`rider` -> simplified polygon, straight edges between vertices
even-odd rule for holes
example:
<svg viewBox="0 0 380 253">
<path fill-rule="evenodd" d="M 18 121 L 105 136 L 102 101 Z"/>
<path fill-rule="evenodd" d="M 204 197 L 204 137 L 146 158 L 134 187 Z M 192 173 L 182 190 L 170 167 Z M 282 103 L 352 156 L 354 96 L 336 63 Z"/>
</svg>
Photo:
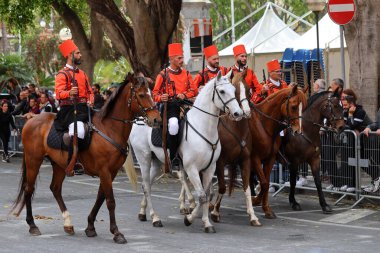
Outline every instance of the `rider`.
<svg viewBox="0 0 380 253">
<path fill-rule="evenodd" d="M 193 82 L 192 77 L 186 69 L 182 68 L 184 58 L 183 56 L 182 43 L 174 43 L 168 45 L 168 54 L 170 62 L 170 65 L 158 74 L 153 91 L 154 100 L 157 102 L 167 102 L 167 107 L 168 129 L 169 134 L 168 143 L 168 147 L 170 151 L 170 158 L 172 162 L 172 170 L 179 170 L 179 162 L 176 158 L 177 150 L 180 143 L 178 134 L 179 130 L 180 108 L 180 100 L 192 98 L 198 94 L 198 90 Z"/>
<path fill-rule="evenodd" d="M 70 141 L 68 159 L 68 163 L 70 162 L 73 152 L 74 118 L 74 96 L 77 96 L 77 107 L 76 105 L 77 112 L 76 116 L 77 120 L 77 130 L 78 138 L 84 139 L 85 135 L 84 123 L 88 121 L 89 116 L 87 103 L 89 103 L 93 98 L 92 94 L 93 94 L 88 78 L 84 71 L 80 70 L 76 66 L 81 64 L 81 52 L 72 40 L 65 40 L 59 47 L 62 54 L 66 59 L 66 66 L 57 73 L 55 80 L 55 89 L 56 97 L 59 102 L 60 110 L 57 115 L 54 125 L 57 131 L 64 131 L 69 130 Z M 83 174 L 84 172 L 83 168 L 79 166 L 74 166 L 74 174 Z M 77 84 L 77 87 L 73 86 L 74 80 Z M 74 71 L 75 73 L 75 81 L 74 78 Z"/>
<path fill-rule="evenodd" d="M 268 62 L 267 63 L 267 69 L 269 73 L 269 77 L 264 83 L 260 92 L 257 92 L 257 91 L 253 94 L 252 99 L 254 103 L 259 103 L 265 99 L 265 98 L 274 93 L 282 89 L 287 87 L 287 83 L 285 81 L 281 80 L 281 67 L 277 59 L 275 59 Z"/>
<path fill-rule="evenodd" d="M 198 72 L 194 79 L 193 85 L 194 85 L 199 89 L 201 89 L 207 82 L 215 77 L 218 73 L 220 70 L 222 75 L 226 75 L 227 73 L 227 68 L 222 66 L 219 66 L 219 56 L 217 47 L 215 45 L 211 45 L 211 46 L 204 48 L 204 54 L 207 62 L 207 66 L 202 70 Z"/>
<path fill-rule="evenodd" d="M 246 75 L 245 80 L 247 84 L 250 87 L 252 95 L 256 92 L 260 92 L 262 87 L 261 86 L 253 70 L 249 68 L 248 69 L 247 60 L 247 55 L 246 50 L 244 45 L 241 44 L 236 46 L 233 49 L 235 61 L 235 65 L 231 67 L 228 71 L 233 70 L 233 73 L 240 72 L 244 72 L 242 71 L 247 70 L 247 74 Z"/>
</svg>

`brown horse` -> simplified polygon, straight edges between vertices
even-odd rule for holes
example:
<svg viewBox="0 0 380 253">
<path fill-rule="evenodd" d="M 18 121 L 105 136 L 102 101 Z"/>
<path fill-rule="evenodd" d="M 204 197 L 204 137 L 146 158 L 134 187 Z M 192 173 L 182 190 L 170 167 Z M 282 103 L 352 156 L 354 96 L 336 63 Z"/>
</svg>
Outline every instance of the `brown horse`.
<svg viewBox="0 0 380 253">
<path fill-rule="evenodd" d="M 295 87 L 284 89 L 275 93 L 270 96 L 260 104 L 251 106 L 251 118 L 247 122 L 241 121 L 241 125 L 245 124 L 245 129 L 240 126 L 239 128 L 237 123 L 226 121 L 229 130 L 225 127 L 219 126 L 220 136 L 225 138 L 221 140 L 222 146 L 223 160 L 217 165 L 217 171 L 219 190 L 219 194 L 216 201 L 212 216 L 214 221 L 219 221 L 220 217 L 219 210 L 222 197 L 226 190 L 224 179 L 224 167 L 222 164 L 239 162 L 242 175 L 243 187 L 246 197 L 247 204 L 251 203 L 249 186 L 251 167 L 255 170 L 260 179 L 263 188 L 262 193 L 269 190 L 269 175 L 278 149 L 274 144 L 281 129 L 287 126 L 291 127 L 294 132 L 301 131 L 299 121 L 299 106 L 306 104 L 306 98 L 303 92 L 299 90 Z M 230 192 L 236 174 L 236 170 L 232 170 L 230 182 Z M 251 225 L 261 225 L 257 220 L 252 220 L 253 216 L 249 213 L 251 220 Z M 267 213 L 272 213 L 268 206 L 262 206 Z M 264 164 L 265 176 L 262 169 L 261 160 Z M 238 142 L 238 146 L 230 144 Z M 246 144 L 242 149 L 242 143 Z M 250 131 L 247 131 L 248 127 Z"/>
<path fill-rule="evenodd" d="M 256 108 L 255 120 L 250 120 L 250 128 L 253 139 L 253 149 L 251 155 L 251 163 L 254 170 L 260 181 L 261 190 L 258 196 L 252 198 L 253 205 L 256 205 L 262 202 L 262 207 L 266 218 L 276 218 L 275 214 L 269 206 L 268 199 L 268 195 L 270 174 L 278 152 L 280 144 L 280 138 L 279 133 L 286 127 L 281 120 L 287 120 L 292 127 L 292 129 L 287 129 L 294 133 L 302 131 L 299 120 L 301 111 L 307 103 L 307 99 L 304 93 L 295 86 L 291 89 L 293 94 L 297 94 L 292 104 L 288 103 L 284 103 L 288 89 L 278 91 L 268 98 L 253 108 Z M 276 110 L 274 106 L 270 106 L 270 102 L 274 100 L 277 96 L 281 96 L 282 100 L 281 109 Z M 297 127 L 295 132 L 294 127 L 295 123 Z"/>
<path fill-rule="evenodd" d="M 160 124 L 161 120 L 159 113 L 154 105 L 145 78 L 128 75 L 124 82 L 103 107 L 100 112 L 95 114 L 93 118 L 93 132 L 91 143 L 88 149 L 78 153 L 79 161 L 84 165 L 86 173 L 100 178 L 100 184 L 96 201 L 94 206 L 88 217 L 88 225 L 85 231 L 88 237 L 93 237 L 97 235 L 95 230 L 94 223 L 99 210 L 105 200 L 109 211 L 110 221 L 110 229 L 116 243 L 126 243 L 124 236 L 117 228 L 115 216 L 115 201 L 112 186 L 112 182 L 126 159 L 128 150 L 126 144 L 128 140 L 134 118 L 138 116 L 144 116 L 149 124 L 154 125 Z M 35 188 L 35 182 L 41 165 L 45 156 L 50 158 L 53 169 L 53 175 L 50 188 L 58 204 L 64 219 L 64 231 L 69 234 L 75 234 L 71 221 L 71 217 L 66 207 L 61 194 L 62 190 L 62 184 L 65 178 L 65 171 L 68 155 L 66 151 L 59 150 L 50 148 L 47 144 L 47 138 L 56 115 L 52 113 L 44 113 L 28 121 L 23 129 L 22 136 L 24 147 L 22 170 L 19 193 L 12 210 L 16 210 L 16 215 L 20 214 L 25 204 L 27 209 L 26 220 L 30 227 L 29 232 L 33 235 L 40 235 L 40 229 L 35 225 L 32 213 L 32 199 Z"/>
<path fill-rule="evenodd" d="M 334 94 L 331 92 L 324 92 L 313 95 L 310 99 L 307 107 L 302 116 L 303 127 L 304 131 L 301 135 L 289 135 L 284 146 L 285 155 L 289 163 L 290 183 L 289 201 L 293 210 L 301 210 L 301 207 L 294 197 L 295 192 L 296 178 L 298 170 L 298 166 L 302 163 L 306 162 L 310 165 L 314 180 L 317 190 L 321 207 L 324 213 L 331 213 L 332 211 L 331 207 L 326 202 L 322 189 L 320 175 L 320 158 L 321 150 L 320 129 L 324 124 L 324 120 L 325 118 L 332 127 L 328 129 L 338 134 L 344 130 L 345 123 L 343 117 L 343 109 L 340 103 L 339 94 Z"/>
</svg>

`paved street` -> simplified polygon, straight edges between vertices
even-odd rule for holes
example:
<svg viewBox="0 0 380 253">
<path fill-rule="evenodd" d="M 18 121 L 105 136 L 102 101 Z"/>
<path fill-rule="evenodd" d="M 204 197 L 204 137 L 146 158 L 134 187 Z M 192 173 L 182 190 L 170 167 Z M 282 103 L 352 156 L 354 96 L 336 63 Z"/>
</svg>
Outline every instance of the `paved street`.
<svg viewBox="0 0 380 253">
<path fill-rule="evenodd" d="M 128 241 L 126 245 L 118 245 L 113 242 L 109 229 L 108 211 L 105 205 L 101 208 L 95 224 L 98 236 L 94 238 L 87 238 L 84 231 L 87 225 L 87 216 L 94 203 L 98 187 L 98 179 L 86 176 L 76 176 L 65 180 L 63 196 L 73 219 L 76 234 L 72 237 L 63 232 L 63 220 L 55 200 L 49 189 L 51 177 L 51 166 L 45 162 L 41 169 L 33 204 L 34 215 L 41 218 L 35 220 L 43 235 L 35 237 L 29 235 L 28 226 L 25 221 L 25 210 L 19 218 L 8 214 L 17 193 L 20 176 L 20 158 L 12 158 L 12 164 L 0 163 L 0 188 L 2 193 L 0 197 L 0 252 L 93 252 L 244 252 L 308 252 L 312 253 L 333 252 L 378 252 L 380 229 L 380 213 L 374 208 L 360 208 L 353 210 L 347 209 L 349 201 L 334 208 L 334 213 L 330 215 L 322 214 L 316 196 L 298 194 L 298 199 L 301 203 L 304 211 L 293 213 L 287 202 L 287 195 L 283 193 L 271 198 L 270 202 L 278 217 L 274 220 L 263 219 L 261 207 L 254 208 L 263 227 L 250 227 L 244 207 L 244 194 L 238 189 L 231 197 L 225 196 L 221 211 L 222 217 L 221 223 L 214 224 L 217 234 L 203 234 L 200 218 L 191 227 L 184 227 L 183 218 L 179 213 L 177 197 L 181 185 L 177 180 L 165 177 L 155 184 L 153 201 L 164 225 L 163 229 L 152 227 L 150 219 L 146 222 L 140 222 L 137 218 L 142 194 L 133 191 L 124 173 L 117 177 L 114 184 L 114 191 L 117 205 L 116 210 L 117 225 Z M 332 204 L 335 199 L 330 196 L 327 201 Z"/>
</svg>

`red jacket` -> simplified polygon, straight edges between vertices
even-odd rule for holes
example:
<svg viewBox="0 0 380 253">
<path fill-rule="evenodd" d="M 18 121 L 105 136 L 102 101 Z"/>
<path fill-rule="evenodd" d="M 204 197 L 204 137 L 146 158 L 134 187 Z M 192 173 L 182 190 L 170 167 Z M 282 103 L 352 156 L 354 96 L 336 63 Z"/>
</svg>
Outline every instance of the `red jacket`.
<svg viewBox="0 0 380 253">
<path fill-rule="evenodd" d="M 198 90 L 193 82 L 192 77 L 188 71 L 184 69 L 181 69 L 177 72 L 170 70 L 168 67 L 166 70 L 166 77 L 163 69 L 157 76 L 153 92 L 154 101 L 161 102 L 161 95 L 165 93 L 169 93 L 169 98 L 172 98 L 179 94 L 184 94 L 186 98 L 191 98 L 197 95 Z M 164 81 L 165 78 L 165 83 Z"/>
<path fill-rule="evenodd" d="M 253 94 L 251 100 L 256 104 L 262 102 L 265 98 L 278 91 L 284 88 L 287 88 L 287 84 L 285 81 L 281 80 L 280 81 L 280 86 L 276 86 L 276 85 L 272 83 L 270 79 L 269 78 L 266 82 L 269 88 L 268 91 L 264 92 L 265 91 L 261 92 L 261 90 L 259 93 L 257 92 Z"/>
<path fill-rule="evenodd" d="M 195 77 L 193 83 L 198 89 L 200 87 L 198 86 L 204 85 L 210 80 L 214 78 L 218 73 L 220 69 L 221 73 L 223 76 L 227 74 L 227 68 L 222 66 L 219 66 L 215 71 L 211 71 L 210 69 L 206 67 L 204 70 L 205 71 L 199 71 L 197 75 Z M 202 77 L 203 74 L 203 79 Z"/>
<path fill-rule="evenodd" d="M 69 99 L 70 95 L 69 93 L 72 85 L 73 71 L 72 69 L 65 67 L 60 70 L 56 76 L 55 81 L 55 87 L 56 99 L 59 100 Z M 75 74 L 75 79 L 78 85 L 78 98 L 84 98 L 88 101 L 93 101 L 93 92 L 87 76 L 82 70 L 77 69 L 77 71 Z"/>
<path fill-rule="evenodd" d="M 247 72 L 245 80 L 247 84 L 250 88 L 251 89 L 251 93 L 253 94 L 257 92 L 261 92 L 262 87 L 259 82 L 255 74 L 252 69 L 248 68 L 247 67 Z M 233 70 L 233 73 L 239 72 L 239 69 L 234 65 L 228 71 L 231 69 Z M 245 69 L 241 69 L 241 70 L 240 73 L 241 72 Z"/>
</svg>

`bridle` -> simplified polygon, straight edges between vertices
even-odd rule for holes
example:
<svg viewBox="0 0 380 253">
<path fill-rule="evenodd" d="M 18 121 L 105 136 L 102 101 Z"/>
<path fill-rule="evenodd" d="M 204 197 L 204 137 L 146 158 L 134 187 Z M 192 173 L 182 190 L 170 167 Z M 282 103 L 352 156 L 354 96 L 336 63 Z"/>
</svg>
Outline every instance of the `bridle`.
<svg viewBox="0 0 380 253">
<path fill-rule="evenodd" d="M 344 120 L 343 115 L 343 114 L 339 116 L 336 116 L 334 112 L 333 107 L 334 106 L 332 100 L 334 98 L 339 99 L 336 97 L 334 97 L 330 94 L 326 100 L 327 100 L 327 102 L 323 108 L 322 111 L 326 111 L 329 112 L 330 117 L 327 118 L 327 120 L 331 125 L 330 129 L 329 130 L 336 132 L 337 132 L 336 125 L 336 121 L 343 120 Z"/>
<path fill-rule="evenodd" d="M 222 98 L 219 92 L 216 88 L 217 87 L 216 83 L 217 85 L 216 79 L 218 78 L 215 78 L 214 83 L 213 91 L 212 102 L 215 104 L 214 98 L 215 100 L 215 94 L 217 94 L 218 98 L 219 98 L 223 105 L 223 111 L 226 112 L 226 108 L 228 113 L 230 110 L 228 106 L 228 104 L 234 100 L 236 100 L 238 102 L 236 98 L 236 96 L 234 96 L 230 99 L 225 102 Z"/>
</svg>

